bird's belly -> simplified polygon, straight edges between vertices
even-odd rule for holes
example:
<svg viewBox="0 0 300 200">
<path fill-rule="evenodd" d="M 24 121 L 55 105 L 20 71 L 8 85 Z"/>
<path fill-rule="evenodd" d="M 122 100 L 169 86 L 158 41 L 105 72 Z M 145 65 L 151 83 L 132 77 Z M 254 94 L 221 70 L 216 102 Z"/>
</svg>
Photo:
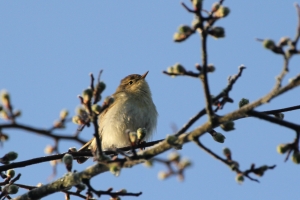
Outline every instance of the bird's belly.
<svg viewBox="0 0 300 200">
<path fill-rule="evenodd" d="M 126 130 L 135 131 L 139 128 L 146 128 L 147 134 L 146 132 L 145 140 L 149 139 L 156 125 L 156 115 L 155 111 L 151 110 L 148 106 L 138 105 L 124 105 L 121 107 L 112 107 L 103 117 L 100 121 L 99 128 L 102 139 L 102 145 L 103 149 L 106 149 L 114 147 L 120 148 L 121 147 L 129 146 L 130 144 Z M 155 121 L 152 120 L 155 119 Z"/>
</svg>

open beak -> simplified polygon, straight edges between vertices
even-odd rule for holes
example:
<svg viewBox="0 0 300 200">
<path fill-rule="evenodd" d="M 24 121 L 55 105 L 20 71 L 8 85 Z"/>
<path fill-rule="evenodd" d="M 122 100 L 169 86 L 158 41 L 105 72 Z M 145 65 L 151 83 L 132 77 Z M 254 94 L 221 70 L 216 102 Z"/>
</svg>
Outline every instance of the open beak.
<svg viewBox="0 0 300 200">
<path fill-rule="evenodd" d="M 140 77 L 143 79 L 145 79 L 149 71 L 148 71 Z"/>
</svg>

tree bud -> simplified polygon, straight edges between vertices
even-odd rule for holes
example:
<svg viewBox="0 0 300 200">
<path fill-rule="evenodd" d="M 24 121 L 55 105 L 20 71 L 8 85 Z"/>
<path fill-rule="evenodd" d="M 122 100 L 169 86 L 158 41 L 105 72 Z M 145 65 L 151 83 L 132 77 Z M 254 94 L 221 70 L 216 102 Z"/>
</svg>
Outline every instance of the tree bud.
<svg viewBox="0 0 300 200">
<path fill-rule="evenodd" d="M 15 175 L 15 170 L 14 169 L 10 169 L 6 171 L 6 174 L 9 178 L 13 178 Z"/>
<path fill-rule="evenodd" d="M 225 37 L 225 29 L 222 27 L 213 27 L 209 32 L 210 35 L 217 39 L 217 38 L 221 38 Z"/>
<path fill-rule="evenodd" d="M 291 147 L 287 144 L 281 144 L 277 146 L 277 151 L 279 154 L 283 154 L 287 152 L 290 148 Z"/>
<path fill-rule="evenodd" d="M 295 151 L 294 152 L 291 158 L 294 163 L 296 164 L 300 164 L 300 153 Z"/>
<path fill-rule="evenodd" d="M 90 101 L 92 97 L 93 93 L 93 91 L 89 88 L 90 89 L 85 89 L 82 94 L 83 99 L 84 103 L 86 103 Z"/>
<path fill-rule="evenodd" d="M 92 110 L 95 114 L 99 115 L 101 111 L 101 106 L 97 105 L 99 104 L 95 104 L 93 105 L 92 106 Z"/>
<path fill-rule="evenodd" d="M 169 176 L 168 173 L 167 173 L 163 171 L 162 171 L 158 173 L 158 179 L 163 180 L 167 178 Z"/>
<path fill-rule="evenodd" d="M 13 160 L 17 159 L 18 155 L 19 154 L 13 151 L 12 151 L 8 153 L 4 156 L 10 161 L 14 161 Z"/>
<path fill-rule="evenodd" d="M 239 175 L 238 173 L 235 179 L 236 179 L 236 180 L 239 184 L 243 183 L 244 179 L 244 178 L 243 174 L 239 173 Z"/>
<path fill-rule="evenodd" d="M 276 46 L 274 41 L 269 39 L 265 39 L 262 44 L 263 44 L 263 46 L 267 49 L 271 49 L 271 50 L 275 48 Z"/>
<path fill-rule="evenodd" d="M 218 132 L 215 132 L 213 135 L 213 139 L 218 142 L 220 143 L 224 143 L 225 139 L 225 136 L 222 134 Z"/>
<path fill-rule="evenodd" d="M 224 123 L 219 126 L 225 131 L 230 131 L 235 129 L 234 126 L 234 122 L 232 121 L 228 121 Z"/>
<path fill-rule="evenodd" d="M 67 109 L 62 109 L 64 110 L 61 110 L 60 114 L 60 118 L 63 119 L 65 119 L 68 115 L 69 113 Z"/>
<path fill-rule="evenodd" d="M 223 153 L 226 157 L 230 157 L 231 155 L 231 150 L 229 148 L 225 148 L 223 149 Z"/>
<path fill-rule="evenodd" d="M 230 9 L 228 7 L 220 6 L 219 7 L 217 10 L 214 14 L 215 17 L 222 18 L 226 17 L 230 12 Z"/>
<path fill-rule="evenodd" d="M 177 152 L 173 152 L 169 154 L 168 157 L 169 161 L 174 161 L 179 162 L 180 158 L 180 156 Z"/>
<path fill-rule="evenodd" d="M 145 128 L 141 128 L 137 129 L 137 138 L 139 141 L 143 140 L 146 135 L 147 132 Z"/>
<path fill-rule="evenodd" d="M 242 98 L 239 103 L 239 108 L 240 108 L 248 104 L 249 104 L 249 100 L 244 98 Z"/>
</svg>

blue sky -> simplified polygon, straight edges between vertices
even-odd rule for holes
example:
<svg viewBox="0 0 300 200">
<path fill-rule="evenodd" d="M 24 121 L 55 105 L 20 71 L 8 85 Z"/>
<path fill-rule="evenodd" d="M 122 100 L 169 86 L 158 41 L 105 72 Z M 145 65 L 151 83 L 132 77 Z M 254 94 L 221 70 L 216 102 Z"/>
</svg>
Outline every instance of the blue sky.
<svg viewBox="0 0 300 200">
<path fill-rule="evenodd" d="M 188 70 L 194 70 L 194 64 L 200 62 L 200 41 L 198 36 L 194 35 L 185 42 L 178 44 L 172 41 L 173 34 L 181 24 L 191 24 L 193 16 L 185 11 L 178 1 L 166 1 L 45 1 L 1 1 L 0 7 L 0 89 L 7 89 L 11 94 L 14 107 L 23 110 L 18 122 L 48 129 L 58 117 L 61 109 L 68 108 L 72 116 L 79 101 L 77 97 L 89 84 L 89 72 L 97 74 L 100 69 L 104 70 L 102 78 L 108 86 L 103 95 L 110 95 L 115 91 L 121 79 L 130 74 L 150 71 L 147 77 L 159 115 L 157 131 L 153 139 L 162 139 L 173 132 L 171 127 L 175 124 L 179 128 L 204 107 L 204 97 L 200 80 L 187 77 L 171 78 L 161 73 L 168 67 L 180 61 Z M 225 134 L 226 140 L 224 144 L 217 143 L 207 134 L 201 139 L 205 145 L 221 155 L 223 147 L 228 147 L 232 150 L 234 159 L 239 162 L 242 170 L 248 169 L 252 162 L 258 165 L 277 165 L 276 169 L 268 172 L 260 179 L 261 183 L 252 182 L 247 179 L 242 186 L 234 182 L 235 174 L 227 167 L 192 144 L 185 145 L 180 154 L 193 160 L 193 166 L 185 172 L 185 182 L 178 182 L 175 176 L 161 182 L 157 178 L 157 172 L 167 169 L 158 163 L 151 169 L 141 166 L 123 170 L 120 177 L 115 177 L 109 173 L 103 174 L 92 179 L 92 183 L 99 189 L 106 189 L 112 187 L 116 190 L 124 188 L 131 192 L 143 192 L 139 200 L 162 199 L 293 199 L 298 198 L 298 177 L 299 167 L 290 161 L 283 163 L 284 157 L 276 152 L 276 146 L 281 143 L 293 142 L 295 134 L 291 130 L 256 119 L 249 119 L 236 121 L 236 130 Z M 225 5 L 231 9 L 230 15 L 216 24 L 226 29 L 226 38 L 217 40 L 208 38 L 209 63 L 215 64 L 216 71 L 208 77 L 212 94 L 216 94 L 227 85 L 227 76 L 237 73 L 239 65 L 243 64 L 247 67 L 242 76 L 234 86 L 231 96 L 235 102 L 227 105 L 219 114 L 223 114 L 237 109 L 240 98 L 248 98 L 253 101 L 270 91 L 275 82 L 275 77 L 280 71 L 283 65 L 282 58 L 264 49 L 254 38 L 270 38 L 277 41 L 283 36 L 294 37 L 297 23 L 296 12 L 292 0 L 278 1 L 264 0 L 266 1 L 225 1 Z M 54 143 L 51 139 L 16 130 L 7 130 L 11 138 L 1 149 L 2 154 L 12 150 L 19 152 L 18 162 L 45 155 L 43 151 L 46 145 Z M 47 178 L 52 172 L 49 162 L 15 170 L 23 175 L 18 182 L 23 184 L 34 185 L 40 182 L 47 183 Z M 257 110 L 267 110 L 299 105 L 299 88 L 264 105 Z M 299 58 L 295 57 L 291 59 L 290 72 L 283 82 L 299 73 Z M 299 110 L 285 114 L 285 119 L 299 124 Z M 72 146 L 81 147 L 77 142 L 60 142 L 59 148 L 62 153 Z M 58 133 L 73 134 L 77 128 L 74 124 L 68 124 L 67 129 L 56 131 Z M 92 136 L 92 129 L 85 129 L 82 133 L 82 138 L 89 140 Z M 74 164 L 74 169 L 81 170 L 92 164 L 91 160 L 83 165 Z M 209 10 L 214 1 L 204 1 L 204 7 Z M 206 116 L 193 126 L 190 130 L 201 125 L 206 120 Z M 63 166 L 58 167 L 58 177 L 66 172 Z M 59 193 L 45 199 L 63 198 L 63 194 Z M 158 156 L 166 158 L 168 153 Z M 122 199 L 136 199 L 133 197 L 125 197 Z"/>
</svg>

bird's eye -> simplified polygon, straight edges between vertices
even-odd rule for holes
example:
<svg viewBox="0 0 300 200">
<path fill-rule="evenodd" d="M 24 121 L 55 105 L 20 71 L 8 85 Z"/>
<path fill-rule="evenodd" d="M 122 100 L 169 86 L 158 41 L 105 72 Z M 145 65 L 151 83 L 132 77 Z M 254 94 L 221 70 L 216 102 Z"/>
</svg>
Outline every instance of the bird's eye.
<svg viewBox="0 0 300 200">
<path fill-rule="evenodd" d="M 131 81 L 130 80 L 129 85 L 132 85 L 133 83 L 133 81 Z"/>
</svg>

